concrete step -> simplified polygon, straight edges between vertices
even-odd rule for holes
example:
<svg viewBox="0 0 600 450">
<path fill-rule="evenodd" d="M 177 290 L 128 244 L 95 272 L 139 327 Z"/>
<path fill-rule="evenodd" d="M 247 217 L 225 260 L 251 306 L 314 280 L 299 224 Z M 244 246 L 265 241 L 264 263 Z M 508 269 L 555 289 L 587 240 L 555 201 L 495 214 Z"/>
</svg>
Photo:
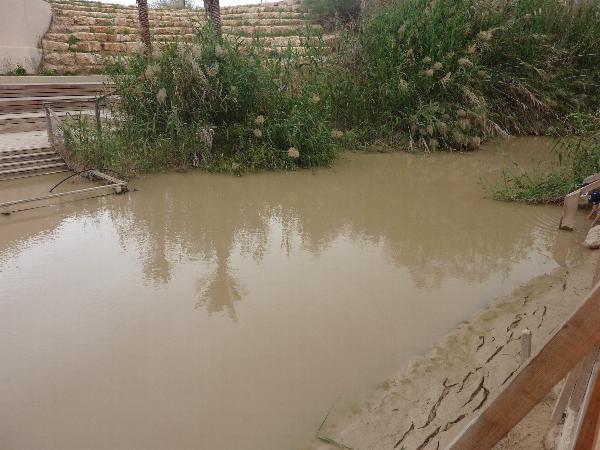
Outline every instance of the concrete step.
<svg viewBox="0 0 600 450">
<path fill-rule="evenodd" d="M 53 151 L 49 144 L 45 147 L 39 146 L 32 144 L 30 147 L 24 146 L 20 148 L 16 148 L 10 149 L 0 148 L 0 158 L 11 157 L 15 157 L 22 156 L 39 153 L 43 153 Z"/>
<path fill-rule="evenodd" d="M 36 175 L 43 175 L 61 172 L 68 171 L 66 164 L 62 161 L 57 162 L 42 164 L 34 166 L 0 169 L 0 180 L 6 181 L 12 179 L 26 177 Z"/>
<path fill-rule="evenodd" d="M 65 27 L 72 26 L 87 26 L 92 28 L 99 27 L 111 27 L 110 33 L 116 33 L 121 29 L 126 28 L 137 29 L 139 25 L 137 17 L 125 18 L 101 18 L 90 16 L 82 16 L 74 15 L 72 16 L 55 16 L 52 27 L 57 26 Z M 317 18 L 312 14 L 297 12 L 282 13 L 280 12 L 264 12 L 262 13 L 241 13 L 222 16 L 222 21 L 226 23 L 231 21 L 235 22 L 248 21 L 252 24 L 256 23 L 262 20 L 301 20 L 305 22 L 315 22 Z M 150 24 L 152 28 L 161 27 L 189 27 L 192 25 L 201 25 L 207 22 L 204 17 L 197 17 L 195 18 L 181 18 L 174 20 L 163 21 L 157 20 L 151 20 Z"/>
<path fill-rule="evenodd" d="M 0 114 L 32 112 L 41 112 L 44 108 L 44 104 L 49 103 L 57 110 L 76 109 L 84 108 L 89 109 L 96 97 L 92 95 L 79 95 L 75 96 L 41 96 L 13 98 L 0 98 Z"/>
<path fill-rule="evenodd" d="M 58 154 L 54 154 L 41 158 L 23 158 L 11 161 L 0 161 L 0 173 L 6 170 L 14 169 L 27 168 L 35 168 L 49 165 L 57 163 L 65 163 L 62 159 Z"/>
<path fill-rule="evenodd" d="M 46 83 L 4 83 L 0 82 L 0 98 L 46 97 L 77 96 L 91 96 L 102 95 L 110 90 L 113 86 L 100 82 L 76 82 Z"/>
<path fill-rule="evenodd" d="M 55 151 L 51 150 L 45 151 L 39 151 L 42 149 L 38 149 L 38 151 L 24 152 L 26 153 L 15 153 L 6 155 L 0 154 L 0 164 L 8 162 L 29 161 L 39 161 L 48 158 L 54 157 L 58 157 L 58 155 Z"/>
<path fill-rule="evenodd" d="M 19 132 L 0 134 L 0 156 L 5 156 L 14 153 L 29 152 L 38 149 L 47 149 L 51 147 L 48 139 L 48 135 L 46 131 L 28 131 L 26 132 Z"/>
<path fill-rule="evenodd" d="M 47 130 L 47 122 L 45 112 L 39 111 L 37 112 L 15 113 L 0 115 L 0 133 L 7 133 L 28 131 L 41 130 Z M 95 115 L 94 109 L 83 109 L 81 110 L 71 110 L 55 111 L 57 116 L 62 117 L 69 115 L 76 115 L 83 114 L 87 116 Z"/>
</svg>

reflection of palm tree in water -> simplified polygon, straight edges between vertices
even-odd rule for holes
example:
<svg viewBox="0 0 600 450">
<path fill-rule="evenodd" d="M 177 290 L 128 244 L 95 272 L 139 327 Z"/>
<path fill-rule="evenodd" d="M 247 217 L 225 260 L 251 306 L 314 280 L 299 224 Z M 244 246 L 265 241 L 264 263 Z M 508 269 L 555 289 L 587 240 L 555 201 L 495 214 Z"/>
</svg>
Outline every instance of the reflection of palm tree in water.
<svg viewBox="0 0 600 450">
<path fill-rule="evenodd" d="M 195 304 L 197 308 L 204 306 L 209 313 L 225 312 L 232 319 L 236 319 L 235 304 L 242 299 L 243 291 L 231 266 L 231 257 L 234 252 L 249 255 L 260 261 L 265 250 L 267 239 L 268 215 L 264 218 L 257 204 L 247 205 L 239 202 L 244 196 L 235 185 L 236 180 L 227 176 L 216 178 L 225 183 L 215 186 L 208 185 L 206 176 L 186 177 L 191 183 L 181 183 L 178 175 L 154 175 L 151 182 L 144 186 L 139 194 L 133 194 L 125 201 L 119 202 L 112 211 L 112 218 L 118 229 L 122 247 L 133 247 L 140 253 L 144 274 L 148 279 L 161 283 L 169 283 L 176 261 L 185 255 L 208 265 L 216 265 L 213 272 L 197 281 L 198 300 Z"/>
<path fill-rule="evenodd" d="M 226 311 L 227 315 L 233 320 L 237 320 L 237 316 L 235 310 L 235 303 L 241 301 L 242 297 L 242 293 L 239 284 L 231 272 L 230 263 L 230 259 L 232 248 L 222 245 L 218 245 L 215 250 L 216 269 L 214 274 L 209 280 L 201 280 L 199 287 L 199 300 L 196 304 L 196 309 L 205 306 L 209 314 Z"/>
</svg>

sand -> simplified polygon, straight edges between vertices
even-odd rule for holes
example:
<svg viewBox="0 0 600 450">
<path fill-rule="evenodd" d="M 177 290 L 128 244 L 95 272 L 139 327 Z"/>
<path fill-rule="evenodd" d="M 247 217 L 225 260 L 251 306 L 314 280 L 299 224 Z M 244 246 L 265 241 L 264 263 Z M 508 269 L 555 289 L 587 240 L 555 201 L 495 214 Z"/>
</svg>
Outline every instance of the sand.
<svg viewBox="0 0 600 450">
<path fill-rule="evenodd" d="M 416 450 L 444 448 L 475 414 L 508 383 L 521 365 L 521 334 L 524 327 L 532 331 L 532 352 L 536 352 L 561 323 L 575 310 L 592 285 L 598 256 L 597 252 L 585 250 L 577 263 L 569 267 L 561 267 L 548 274 L 536 278 L 495 302 L 446 336 L 427 354 L 413 359 L 397 375 L 383 383 L 364 404 L 352 411 L 344 411 L 331 414 L 318 432 L 319 443 L 314 446 L 320 450 L 342 448 L 357 450 L 401 449 Z M 558 386 L 495 448 L 502 449 L 543 449 L 552 409 Z"/>
</svg>

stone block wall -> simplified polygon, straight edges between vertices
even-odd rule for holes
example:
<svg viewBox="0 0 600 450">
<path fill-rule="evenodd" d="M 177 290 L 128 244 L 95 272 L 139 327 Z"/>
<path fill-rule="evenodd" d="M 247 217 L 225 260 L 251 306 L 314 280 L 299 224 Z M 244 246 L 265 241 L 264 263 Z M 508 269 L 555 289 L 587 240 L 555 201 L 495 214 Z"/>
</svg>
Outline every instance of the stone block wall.
<svg viewBox="0 0 600 450">
<path fill-rule="evenodd" d="M 51 0 L 52 23 L 42 42 L 44 56 L 42 71 L 46 73 L 63 74 L 76 74 L 101 73 L 106 61 L 115 56 L 126 55 L 139 49 L 140 41 L 137 11 L 135 6 L 125 6 L 79 0 Z M 306 8 L 297 0 L 255 5 L 225 7 L 221 9 L 223 34 L 228 38 L 237 38 L 247 43 L 255 34 L 264 37 L 268 46 L 275 51 L 279 51 L 289 45 L 299 48 L 308 28 L 314 31 L 320 30 L 320 26 Z M 151 32 L 155 41 L 166 42 L 180 38 L 190 42 L 194 37 L 194 28 L 206 21 L 203 9 L 183 10 L 150 9 Z"/>
</svg>

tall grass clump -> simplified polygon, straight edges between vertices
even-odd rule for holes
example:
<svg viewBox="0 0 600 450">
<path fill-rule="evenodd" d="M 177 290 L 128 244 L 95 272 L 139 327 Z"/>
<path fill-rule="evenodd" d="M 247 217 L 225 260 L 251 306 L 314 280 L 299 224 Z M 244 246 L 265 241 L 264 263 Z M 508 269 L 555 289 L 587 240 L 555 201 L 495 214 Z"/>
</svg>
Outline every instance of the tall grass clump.
<svg viewBox="0 0 600 450">
<path fill-rule="evenodd" d="M 113 109 L 111 123 L 103 125 L 101 133 L 83 123 L 67 131 L 69 146 L 88 163 L 130 172 L 143 171 L 164 167 L 202 167 L 212 170 L 234 170 L 288 169 L 326 165 L 332 161 L 344 134 L 331 127 L 331 106 L 314 72 L 319 70 L 322 59 L 307 45 L 307 53 L 299 70 L 297 55 L 291 50 L 266 57 L 263 43 L 258 39 L 243 49 L 240 44 L 219 39 L 210 28 L 201 29 L 194 44 L 174 43 L 156 48 L 151 55 L 140 54 L 114 64 L 109 71 L 120 100 Z"/>
<path fill-rule="evenodd" d="M 600 67 L 600 21 L 598 2 L 577 2 L 578 6 L 559 0 L 402 0 L 381 10 L 364 23 L 360 33 L 346 33 L 340 41 L 330 79 L 334 92 L 333 104 L 338 121 L 359 129 L 367 142 L 376 137 L 403 135 L 411 146 L 424 149 L 449 148 L 463 150 L 475 149 L 490 136 L 509 134 L 541 134 L 559 123 L 566 113 L 585 110 L 598 103 Z"/>
<path fill-rule="evenodd" d="M 600 114 L 591 115 L 578 113 L 569 115 L 567 119 L 571 133 L 565 137 L 557 138 L 554 150 L 554 160 L 550 169 L 545 171 L 537 170 L 519 172 L 504 170 L 502 181 L 490 189 L 493 197 L 499 200 L 532 203 L 554 203 L 562 201 L 565 195 L 579 187 L 587 176 L 600 172 Z"/>
</svg>

